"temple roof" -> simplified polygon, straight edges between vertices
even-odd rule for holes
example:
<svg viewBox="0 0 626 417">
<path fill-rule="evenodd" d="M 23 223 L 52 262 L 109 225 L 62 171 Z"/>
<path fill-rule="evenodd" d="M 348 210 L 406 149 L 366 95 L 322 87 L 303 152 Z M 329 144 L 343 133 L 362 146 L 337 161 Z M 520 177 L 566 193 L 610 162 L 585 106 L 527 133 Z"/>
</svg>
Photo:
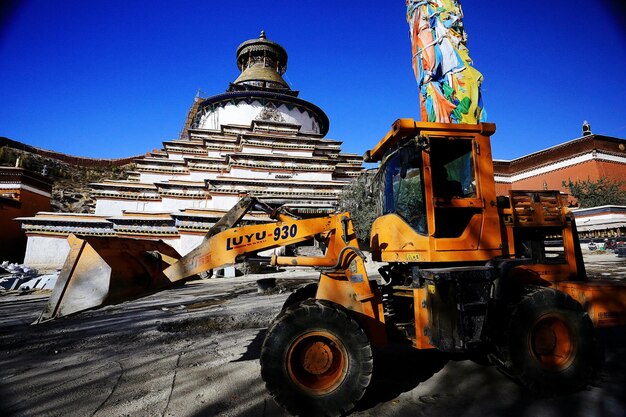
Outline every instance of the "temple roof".
<svg viewBox="0 0 626 417">
<path fill-rule="evenodd" d="M 135 161 L 137 164 L 142 163 L 151 164 L 151 163 L 163 165 L 183 165 L 186 163 L 185 162 L 181 160 L 167 159 L 157 158 L 145 157 L 147 158 L 138 159 Z"/>
<path fill-rule="evenodd" d="M 278 182 L 274 179 L 268 178 L 263 179 L 251 178 L 235 178 L 222 176 L 214 179 L 206 179 L 205 182 L 210 185 L 260 185 L 270 185 L 274 188 L 297 187 L 301 187 L 314 189 L 323 188 L 330 188 L 339 189 L 343 188 L 346 184 L 342 182 L 330 181 L 310 181 L 298 180 L 284 179 Z"/>
<path fill-rule="evenodd" d="M 234 82 L 236 84 L 248 82 L 253 81 L 257 81 L 272 82 L 284 86 L 285 88 L 289 88 L 287 84 L 277 72 L 271 68 L 258 66 L 260 67 L 250 67 L 244 70 L 240 75 Z"/>
<path fill-rule="evenodd" d="M 129 181 L 117 180 L 104 180 L 103 182 L 97 183 L 90 183 L 90 186 L 94 186 L 110 188 L 123 188 L 142 189 L 146 189 L 153 190 L 157 187 L 152 183 L 141 183 Z"/>
<path fill-rule="evenodd" d="M 282 46 L 277 43 L 266 39 L 265 31 L 262 31 L 259 38 L 245 41 L 237 48 L 237 65 L 241 72 L 239 76 L 234 82 L 234 84 L 242 84 L 253 87 L 275 89 L 281 89 L 290 90 L 289 85 L 283 80 L 282 75 L 286 70 L 288 56 L 286 50 Z"/>
<path fill-rule="evenodd" d="M 305 143 L 310 144 L 314 144 L 317 146 L 326 146 L 330 145 L 339 147 L 343 142 L 333 139 L 329 139 L 313 136 L 306 134 L 288 135 L 272 132 L 256 132 L 252 131 L 250 132 L 244 132 L 239 135 L 242 139 L 260 139 L 264 141 L 284 141 Z"/>
<path fill-rule="evenodd" d="M 210 219 L 218 219 L 228 212 L 228 210 L 201 208 L 190 208 L 181 210 L 170 214 L 174 218 L 187 218 Z M 266 213 L 258 212 L 247 212 L 241 220 L 249 221 L 268 222 L 276 221 L 270 218 Z"/>
<path fill-rule="evenodd" d="M 623 157 L 624 153 L 623 149 L 626 144 L 626 140 L 618 138 L 601 135 L 592 134 L 578 138 L 511 160 L 493 160 L 495 174 L 503 177 L 515 175 L 533 170 L 539 168 L 552 166 L 560 161 L 574 158 L 582 155 L 591 154 L 600 155 L 605 154 L 614 156 Z"/>
<path fill-rule="evenodd" d="M 260 35 L 258 39 L 252 39 L 245 41 L 239 45 L 236 52 L 237 58 L 237 63 L 240 70 L 244 69 L 246 55 L 255 52 L 261 52 L 273 55 L 283 67 L 286 67 L 288 56 L 286 51 L 282 46 L 277 43 L 267 39 L 265 31 L 261 31 Z"/>
<path fill-rule="evenodd" d="M 159 187 L 164 186 L 183 187 L 202 188 L 206 188 L 206 185 L 204 181 L 191 181 L 171 180 L 164 181 L 159 181 L 154 184 Z"/>
<path fill-rule="evenodd" d="M 272 154 L 250 153 L 239 152 L 234 154 L 228 155 L 229 161 L 244 160 L 269 161 L 279 162 L 288 161 L 295 161 L 307 163 L 321 163 L 334 166 L 337 162 L 335 161 L 323 156 L 303 156 L 283 154 Z"/>
<path fill-rule="evenodd" d="M 49 178 L 29 170 L 19 167 L 12 167 L 4 166 L 0 168 L 0 184 L 9 185 L 25 185 L 30 186 L 38 190 L 50 193 L 52 190 L 53 181 Z"/>
<path fill-rule="evenodd" d="M 88 223 L 102 224 L 106 223 L 106 216 L 97 215 L 93 214 L 77 213 L 44 212 L 39 212 L 33 217 L 19 217 L 15 219 L 19 221 L 26 220 L 33 220 L 47 222 L 60 222 L 65 223 L 69 222 Z"/>
</svg>

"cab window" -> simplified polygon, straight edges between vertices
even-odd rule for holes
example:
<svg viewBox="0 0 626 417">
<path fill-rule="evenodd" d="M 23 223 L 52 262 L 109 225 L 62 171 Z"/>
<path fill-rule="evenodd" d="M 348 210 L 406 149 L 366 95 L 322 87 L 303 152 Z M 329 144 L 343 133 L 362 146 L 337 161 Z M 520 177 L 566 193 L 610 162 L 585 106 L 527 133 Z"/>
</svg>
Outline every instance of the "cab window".
<svg viewBox="0 0 626 417">
<path fill-rule="evenodd" d="M 473 141 L 469 139 L 438 137 L 430 138 L 430 161 L 433 190 L 433 196 L 435 200 L 435 206 L 434 210 L 435 222 L 434 236 L 438 238 L 456 238 L 461 236 L 467 228 L 474 217 L 481 214 L 480 208 L 472 206 L 460 206 L 454 203 L 461 199 L 474 199 L 478 198 L 473 153 Z"/>
<path fill-rule="evenodd" d="M 384 167 L 384 214 L 395 213 L 402 217 L 416 231 L 421 234 L 427 234 L 427 223 L 425 209 L 421 151 L 414 148 L 406 147 L 390 157 Z"/>
<path fill-rule="evenodd" d="M 472 150 L 472 140 L 463 140 L 443 138 L 438 138 L 431 141 L 431 163 L 432 171 L 434 196 L 441 198 L 476 198 L 476 183 Z"/>
</svg>

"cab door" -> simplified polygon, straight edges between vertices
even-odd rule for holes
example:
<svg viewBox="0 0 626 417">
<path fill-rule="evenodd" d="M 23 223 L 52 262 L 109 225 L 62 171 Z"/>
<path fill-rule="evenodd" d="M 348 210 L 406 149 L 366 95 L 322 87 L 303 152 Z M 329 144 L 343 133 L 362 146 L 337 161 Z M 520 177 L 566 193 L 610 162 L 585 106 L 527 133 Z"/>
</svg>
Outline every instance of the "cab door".
<svg viewBox="0 0 626 417">
<path fill-rule="evenodd" d="M 480 154 L 481 146 L 476 135 L 458 136 L 451 136 L 439 133 L 427 136 L 430 145 L 424 152 L 427 212 L 434 214 L 429 219 L 430 236 L 434 241 L 432 246 L 437 255 L 432 258 L 446 261 L 466 260 L 486 257 L 477 252 L 481 249 L 499 249 L 499 227 L 497 217 L 497 209 L 495 205 L 495 190 L 492 163 L 488 164 L 491 169 L 491 176 L 479 168 L 484 164 L 485 155 Z M 483 240 L 485 233 L 494 233 L 498 238 Z M 489 147 L 487 142 L 487 157 L 491 158 Z M 458 251 L 467 251 L 467 256 L 460 255 Z"/>
</svg>

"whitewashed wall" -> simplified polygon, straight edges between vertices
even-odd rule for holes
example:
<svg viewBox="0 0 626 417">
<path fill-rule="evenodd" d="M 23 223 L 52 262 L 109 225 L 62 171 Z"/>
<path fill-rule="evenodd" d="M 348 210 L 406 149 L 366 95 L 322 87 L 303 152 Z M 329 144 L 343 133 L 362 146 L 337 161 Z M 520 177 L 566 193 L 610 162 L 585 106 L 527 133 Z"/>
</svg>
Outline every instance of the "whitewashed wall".
<svg viewBox="0 0 626 417">
<path fill-rule="evenodd" d="M 282 155 L 308 157 L 312 157 L 313 153 L 313 150 L 300 150 L 286 149 L 274 150 L 270 148 L 267 148 L 243 144 L 241 152 L 251 154 L 276 155 Z"/>
<path fill-rule="evenodd" d="M 206 171 L 191 171 L 187 177 L 183 180 L 185 181 L 200 182 L 204 182 L 205 179 L 214 179 L 218 177 L 216 176 L 223 175 L 218 172 Z"/>
<path fill-rule="evenodd" d="M 219 130 L 222 125 L 241 125 L 250 126 L 253 120 L 255 120 L 264 107 L 260 102 L 256 101 L 249 104 L 243 102 L 236 104 L 228 104 L 219 107 L 203 116 L 200 121 L 198 128 L 205 129 Z M 301 131 L 304 133 L 320 133 L 320 129 L 316 120 L 310 116 L 307 111 L 299 112 L 298 107 L 294 107 L 290 110 L 285 105 L 281 105 L 275 108 L 280 114 L 286 123 L 301 125 Z"/>
<path fill-rule="evenodd" d="M 96 205 L 95 214 L 100 215 L 112 216 L 115 215 L 121 215 L 123 210 L 136 211 L 150 211 L 155 212 L 162 211 L 162 206 L 161 201 L 151 201 L 147 202 L 143 201 L 127 200 L 111 200 L 102 198 L 98 198 Z"/>
<path fill-rule="evenodd" d="M 213 200 L 209 200 L 209 208 L 217 209 L 228 210 L 234 206 L 234 205 L 242 198 L 236 195 L 214 195 L 212 199 Z"/>
<path fill-rule="evenodd" d="M 310 181 L 314 182 L 319 181 L 332 181 L 332 172 L 308 172 L 302 171 L 278 172 L 256 171 L 244 168 L 232 168 L 229 176 L 236 178 L 265 179 L 275 179 L 277 175 L 291 175 L 291 179 L 295 179 L 305 181 Z M 276 179 L 276 185 L 280 184 L 283 179 Z"/>
<path fill-rule="evenodd" d="M 186 199 L 172 198 L 165 196 L 162 199 L 162 207 L 163 211 L 169 212 L 173 212 L 184 209 L 189 208 L 212 208 L 212 204 L 211 199 Z"/>
<path fill-rule="evenodd" d="M 57 269 L 62 267 L 66 258 L 69 253 L 70 249 L 69 245 L 65 237 L 47 236 L 28 236 L 24 265 L 37 269 L 41 273 L 53 272 Z"/>
</svg>

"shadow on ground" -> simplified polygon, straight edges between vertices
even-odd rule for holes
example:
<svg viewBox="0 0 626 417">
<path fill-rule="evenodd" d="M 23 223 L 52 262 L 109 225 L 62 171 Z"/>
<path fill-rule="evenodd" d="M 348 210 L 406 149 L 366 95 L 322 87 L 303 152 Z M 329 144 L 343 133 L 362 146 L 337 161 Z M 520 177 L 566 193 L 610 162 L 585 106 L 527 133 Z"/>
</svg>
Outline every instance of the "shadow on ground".
<svg viewBox="0 0 626 417">
<path fill-rule="evenodd" d="M 30 325 L 44 305 L 46 298 L 0 299 L 0 416 L 11 416 L 195 416 L 281 417 L 287 415 L 269 396 L 261 379 L 258 360 L 267 325 L 277 313 L 287 294 L 259 297 L 243 285 L 216 295 L 201 286 L 185 286 L 160 295 L 36 326 Z M 606 348 L 606 364 L 597 385 L 581 392 L 553 398 L 534 398 L 493 368 L 433 351 L 417 351 L 404 346 L 393 346 L 376 352 L 373 379 L 364 397 L 353 412 L 352 416 L 474 416 L 553 417 L 626 416 L 626 332 L 623 327 L 601 332 Z M 235 298 L 230 291 L 239 291 Z"/>
</svg>

